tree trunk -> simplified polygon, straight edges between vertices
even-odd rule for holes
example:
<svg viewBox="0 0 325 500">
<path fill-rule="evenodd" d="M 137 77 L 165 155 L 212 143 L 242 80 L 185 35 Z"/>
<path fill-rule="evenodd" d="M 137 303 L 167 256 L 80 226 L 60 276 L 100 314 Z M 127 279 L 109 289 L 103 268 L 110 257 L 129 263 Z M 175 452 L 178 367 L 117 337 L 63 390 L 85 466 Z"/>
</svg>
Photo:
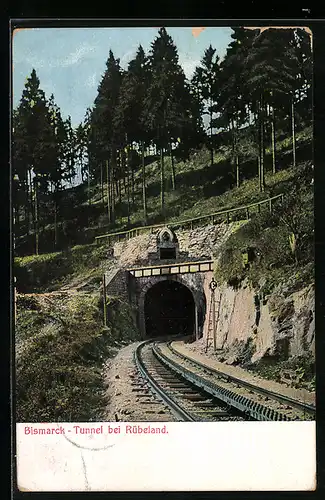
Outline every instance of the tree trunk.
<svg viewBox="0 0 325 500">
<path fill-rule="evenodd" d="M 142 169 L 142 184 L 143 204 L 143 211 L 144 221 L 146 225 L 147 223 L 147 209 L 146 190 L 146 178 L 145 159 L 145 149 L 144 142 L 142 142 L 141 149 Z"/>
<path fill-rule="evenodd" d="M 176 180 L 175 171 L 174 158 L 172 148 L 171 142 L 169 145 L 169 149 L 171 162 L 172 176 L 171 175 L 172 185 L 172 190 L 175 190 L 176 188 Z"/>
<path fill-rule="evenodd" d="M 54 192 L 54 245 L 55 249 L 57 248 L 58 240 L 58 236 L 57 219 L 57 207 L 56 192 Z"/>
<path fill-rule="evenodd" d="M 135 202 L 135 195 L 134 178 L 134 174 L 133 161 L 130 161 L 131 179 L 131 188 L 132 204 L 132 208 L 134 208 Z M 133 154 L 131 157 L 131 160 L 133 160 Z M 131 146 L 131 151 L 133 151 L 133 149 Z"/>
<path fill-rule="evenodd" d="M 237 150 L 237 131 L 236 126 L 234 121 L 232 119 L 233 144 L 233 162 L 235 166 L 236 176 L 236 187 L 240 187 L 240 177 L 239 162 L 239 158 Z"/>
<path fill-rule="evenodd" d="M 35 198 L 35 251 L 36 255 L 39 255 L 39 229 L 38 224 L 39 226 L 38 216 L 39 218 L 38 211 L 39 213 L 38 206 L 38 183 L 36 178 L 34 178 Z"/>
<path fill-rule="evenodd" d="M 212 140 L 212 120 L 213 114 L 211 109 L 212 105 L 212 100 L 210 100 L 210 162 L 211 166 L 213 166 L 214 160 L 214 156 Z"/>
<path fill-rule="evenodd" d="M 29 234 L 29 217 L 28 200 L 28 193 L 27 191 L 27 196 L 25 200 L 24 209 L 24 224 L 26 227 L 26 232 L 28 236 Z"/>
<path fill-rule="evenodd" d="M 104 200 L 104 191 L 103 174 L 103 165 L 101 161 L 100 166 L 100 176 L 101 192 L 101 199 L 103 203 Z"/>
<path fill-rule="evenodd" d="M 118 172 L 118 191 L 119 201 L 120 205 L 122 201 L 122 196 L 121 192 L 122 188 L 122 182 L 121 178 L 122 174 L 122 165 L 121 156 L 121 152 L 122 151 L 118 150 L 117 164 Z"/>
<path fill-rule="evenodd" d="M 110 179 L 109 166 L 109 162 L 110 161 L 106 160 L 106 170 L 107 188 L 107 209 L 108 221 L 110 224 L 111 220 L 111 209 L 110 190 Z"/>
<path fill-rule="evenodd" d="M 111 175 L 111 183 L 110 181 L 111 189 L 111 220 L 114 224 L 115 220 L 115 189 L 114 185 L 115 173 L 115 151 L 114 148 L 111 154 L 111 167 L 110 171 Z"/>
<path fill-rule="evenodd" d="M 91 201 L 90 186 L 90 163 L 88 160 L 88 200 L 89 206 L 91 205 Z"/>
<path fill-rule="evenodd" d="M 296 146 L 295 127 L 295 114 L 294 101 L 294 97 L 292 94 L 291 108 L 292 128 L 292 142 L 293 162 L 293 166 L 295 169 L 296 163 Z"/>
<path fill-rule="evenodd" d="M 28 213 L 29 215 L 28 206 L 28 199 L 29 201 L 28 194 L 28 184 L 27 179 L 28 178 L 24 179 L 23 188 L 23 201 L 22 205 L 23 215 L 23 227 L 25 232 L 26 230 L 27 236 L 29 233 L 29 228 Z"/>
<path fill-rule="evenodd" d="M 161 202 L 161 210 L 162 214 L 164 214 L 165 206 L 165 202 L 164 183 L 164 155 L 163 148 L 161 145 L 160 150 L 160 170 L 161 168 L 160 174 L 161 194 L 160 200 Z"/>
<path fill-rule="evenodd" d="M 117 176 L 117 171 L 115 171 L 115 190 L 116 194 L 115 199 L 115 204 L 116 206 L 116 201 L 118 197 L 120 200 L 119 182 Z"/>
<path fill-rule="evenodd" d="M 259 184 L 259 188 L 261 191 L 261 160 L 260 155 L 258 152 L 257 158 L 258 170 Z"/>
<path fill-rule="evenodd" d="M 240 174 L 239 161 L 239 157 L 237 153 L 236 155 L 236 187 L 238 188 L 240 185 Z"/>
<path fill-rule="evenodd" d="M 272 106 L 271 126 L 271 130 L 272 150 L 272 171 L 274 175 L 276 172 L 276 146 L 275 127 L 275 118 L 274 107 Z"/>
<path fill-rule="evenodd" d="M 261 95 L 260 108 L 260 160 L 260 191 L 263 192 L 265 191 L 264 168 L 264 126 L 263 105 L 263 100 Z"/>
<path fill-rule="evenodd" d="M 31 221 L 32 227 L 35 226 L 34 208 L 33 205 L 33 184 L 31 174 L 31 169 L 28 169 L 28 174 L 29 194 L 29 203 L 30 209 L 29 207 L 28 222 L 29 227 L 30 225 L 30 214 L 31 216 Z"/>
<path fill-rule="evenodd" d="M 80 157 L 80 171 L 82 182 L 83 184 L 84 182 L 84 176 L 83 161 L 82 154 Z"/>
<path fill-rule="evenodd" d="M 118 180 L 119 196 L 119 202 L 121 205 L 122 201 L 122 180 L 120 176 Z"/>
<path fill-rule="evenodd" d="M 126 157 L 124 149 L 122 149 L 121 152 L 121 185 L 123 182 L 123 191 L 124 195 L 125 195 L 127 191 L 126 184 Z"/>
<path fill-rule="evenodd" d="M 19 205 L 13 207 L 14 219 L 14 234 L 17 236 L 20 232 L 20 224 L 19 209 Z"/>
<path fill-rule="evenodd" d="M 127 213 L 128 221 L 128 225 L 130 225 L 130 191 L 129 172 L 129 150 L 127 145 L 126 150 L 126 158 L 125 167 L 127 179 L 127 206 L 128 208 Z"/>
</svg>

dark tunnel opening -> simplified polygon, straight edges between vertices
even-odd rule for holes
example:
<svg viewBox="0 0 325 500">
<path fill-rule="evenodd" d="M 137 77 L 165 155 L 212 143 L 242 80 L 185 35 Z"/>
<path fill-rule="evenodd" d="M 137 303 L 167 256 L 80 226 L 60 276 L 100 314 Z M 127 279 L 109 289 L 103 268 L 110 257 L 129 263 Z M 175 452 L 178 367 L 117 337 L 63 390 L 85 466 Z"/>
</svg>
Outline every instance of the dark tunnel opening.
<svg viewBox="0 0 325 500">
<path fill-rule="evenodd" d="M 146 336 L 151 337 L 167 335 L 190 335 L 195 333 L 195 307 L 193 295 L 189 289 L 179 282 L 166 280 L 156 284 L 149 289 L 145 297 L 144 310 L 146 330 Z"/>
</svg>

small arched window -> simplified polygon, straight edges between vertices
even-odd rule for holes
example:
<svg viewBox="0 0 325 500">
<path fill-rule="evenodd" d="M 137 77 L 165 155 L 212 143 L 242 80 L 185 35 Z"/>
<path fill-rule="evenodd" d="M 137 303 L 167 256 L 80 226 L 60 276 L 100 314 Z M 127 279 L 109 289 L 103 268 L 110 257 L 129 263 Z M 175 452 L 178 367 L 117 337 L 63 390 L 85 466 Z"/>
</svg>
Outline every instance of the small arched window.
<svg viewBox="0 0 325 500">
<path fill-rule="evenodd" d="M 166 241 L 170 241 L 170 236 L 168 232 L 166 232 L 168 231 L 164 232 L 162 236 L 162 240 L 168 242 Z"/>
</svg>

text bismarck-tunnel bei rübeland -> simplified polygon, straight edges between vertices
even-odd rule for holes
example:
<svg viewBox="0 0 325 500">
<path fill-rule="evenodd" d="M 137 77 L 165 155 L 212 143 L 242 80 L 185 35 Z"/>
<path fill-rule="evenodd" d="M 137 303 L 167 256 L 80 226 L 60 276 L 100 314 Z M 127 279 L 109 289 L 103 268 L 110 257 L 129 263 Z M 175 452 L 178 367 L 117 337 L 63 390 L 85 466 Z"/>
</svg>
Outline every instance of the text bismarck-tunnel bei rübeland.
<svg viewBox="0 0 325 500">
<path fill-rule="evenodd" d="M 169 434 L 166 425 L 161 426 L 143 425 L 124 425 L 123 427 L 120 425 L 113 426 L 111 425 L 103 424 L 96 427 L 92 427 L 73 425 L 68 428 L 62 425 L 55 427 L 48 427 L 44 428 L 35 426 L 24 426 L 24 435 L 38 435 L 61 434 L 72 434 L 76 435 L 97 434 L 165 434 Z"/>
</svg>

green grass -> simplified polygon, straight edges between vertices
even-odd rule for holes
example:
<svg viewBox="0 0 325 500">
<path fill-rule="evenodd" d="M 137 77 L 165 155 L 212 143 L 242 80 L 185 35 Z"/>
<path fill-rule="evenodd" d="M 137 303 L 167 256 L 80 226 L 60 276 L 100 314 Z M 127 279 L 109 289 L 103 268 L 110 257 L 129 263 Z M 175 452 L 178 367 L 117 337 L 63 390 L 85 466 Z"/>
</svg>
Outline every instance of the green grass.
<svg viewBox="0 0 325 500">
<path fill-rule="evenodd" d="M 103 328 L 102 308 L 99 294 L 78 293 L 77 295 L 67 295 L 46 300 L 39 297 L 30 297 L 18 296 L 17 308 L 18 312 L 16 331 L 16 383 L 17 421 L 33 422 L 46 421 L 100 421 L 103 417 L 103 411 L 107 403 L 104 390 L 103 363 L 115 354 L 118 347 L 132 341 L 139 339 L 139 333 L 135 324 L 133 308 L 112 297 L 108 299 L 109 327 Z"/>
<path fill-rule="evenodd" d="M 59 289 L 64 284 L 68 283 L 75 276 L 79 276 L 80 280 L 84 274 L 86 277 L 92 270 L 92 278 L 101 278 L 104 268 L 107 267 L 107 249 L 103 246 L 95 244 L 89 244 L 87 245 L 77 245 L 65 251 L 60 252 L 20 257 L 16 257 L 14 263 L 15 274 L 17 278 L 17 289 L 25 293 L 32 291 L 50 291 Z"/>
<path fill-rule="evenodd" d="M 176 189 L 172 191 L 171 170 L 171 160 L 169 156 L 165 156 L 165 215 L 160 214 L 160 175 L 159 158 L 146 166 L 148 225 L 163 222 L 176 222 L 180 220 L 199 216 L 261 200 L 286 190 L 295 176 L 295 172 L 292 167 L 292 142 L 291 137 L 277 141 L 277 173 L 273 176 L 272 171 L 270 148 L 266 149 L 265 167 L 266 193 L 260 193 L 258 184 L 256 159 L 248 153 L 240 158 L 240 166 L 241 184 L 239 188 L 234 187 L 234 169 L 231 163 L 231 148 L 226 145 L 215 151 L 214 160 L 214 165 L 210 167 L 210 152 L 204 148 L 194 153 L 188 161 L 175 161 L 176 183 Z M 116 219 L 115 224 L 108 225 L 104 206 L 101 218 L 101 227 L 96 226 L 96 235 L 127 229 L 127 208 L 125 200 L 116 209 Z M 130 219 L 130 225 L 134 227 L 143 225 L 142 186 L 142 174 L 140 169 L 135 175 L 135 199 Z M 304 161 L 305 151 L 311 144 L 312 128 L 307 127 L 296 134 L 298 162 Z M 99 190 L 95 189 L 93 199 L 100 207 Z M 311 157 L 312 152 L 311 147 L 307 156 Z"/>
<path fill-rule="evenodd" d="M 278 173 L 287 184 L 287 195 L 284 205 L 279 205 L 271 215 L 267 210 L 255 216 L 231 235 L 222 247 L 218 256 L 215 274 L 217 281 L 224 282 L 237 286 L 246 278 L 255 288 L 262 289 L 266 296 L 280 283 L 286 283 L 286 293 L 288 294 L 314 281 L 314 263 L 313 246 L 314 228 L 313 189 L 308 180 L 310 173 L 310 163 L 306 162 L 294 171 L 290 170 Z M 293 227 L 297 238 L 297 262 L 290 246 L 290 238 L 292 234 Z M 247 248 L 251 248 L 253 252 L 248 265 L 244 268 L 244 259 Z"/>
<path fill-rule="evenodd" d="M 271 195 L 290 189 L 290 183 L 295 174 L 292 168 L 292 137 L 277 139 L 277 173 L 273 177 L 270 147 L 266 148 L 265 166 L 266 178 L 266 192 L 260 194 L 257 177 L 257 161 L 249 147 L 245 148 L 247 138 L 242 137 L 243 152 L 240 157 L 240 165 L 241 187 L 235 188 L 235 170 L 231 162 L 231 147 L 225 143 L 214 152 L 214 165 L 210 167 L 210 152 L 205 148 L 194 152 L 188 161 L 175 161 L 176 189 L 172 190 L 171 173 L 171 160 L 169 156 L 165 156 L 165 210 L 163 215 L 160 209 L 160 169 L 158 157 L 146 165 L 147 217 L 147 225 L 172 222 L 199 216 L 261 200 Z M 101 199 L 101 188 L 98 184 L 90 186 L 91 206 L 88 205 L 88 184 L 72 189 L 66 194 L 67 200 L 62 199 L 62 205 L 69 207 L 64 209 L 64 218 L 72 218 L 68 235 L 64 235 L 60 226 L 59 242 L 66 246 L 70 237 L 71 244 L 80 243 L 85 244 L 93 241 L 95 236 L 111 232 L 123 231 L 131 227 L 144 226 L 142 191 L 142 173 L 140 165 L 134 175 L 135 183 L 135 192 L 134 203 L 131 207 L 130 225 L 128 227 L 126 194 L 122 192 L 122 203 L 117 200 L 115 223 L 108 224 L 106 201 L 106 185 L 104 186 L 105 202 Z M 312 126 L 296 132 L 296 152 L 298 164 L 312 157 Z M 52 250 L 54 243 L 54 228 L 50 220 L 40 237 L 41 251 L 48 252 Z M 35 243 L 31 235 L 29 244 L 32 249 Z M 284 136 L 280 130 L 279 135 Z"/>
<path fill-rule="evenodd" d="M 315 371 L 315 361 L 313 357 L 310 353 L 305 353 L 307 354 L 285 360 L 271 359 L 263 359 L 254 365 L 248 364 L 246 368 L 264 378 L 276 381 L 282 383 L 285 381 L 292 387 L 301 389 L 303 388 L 311 391 L 315 391 L 316 380 Z"/>
</svg>

